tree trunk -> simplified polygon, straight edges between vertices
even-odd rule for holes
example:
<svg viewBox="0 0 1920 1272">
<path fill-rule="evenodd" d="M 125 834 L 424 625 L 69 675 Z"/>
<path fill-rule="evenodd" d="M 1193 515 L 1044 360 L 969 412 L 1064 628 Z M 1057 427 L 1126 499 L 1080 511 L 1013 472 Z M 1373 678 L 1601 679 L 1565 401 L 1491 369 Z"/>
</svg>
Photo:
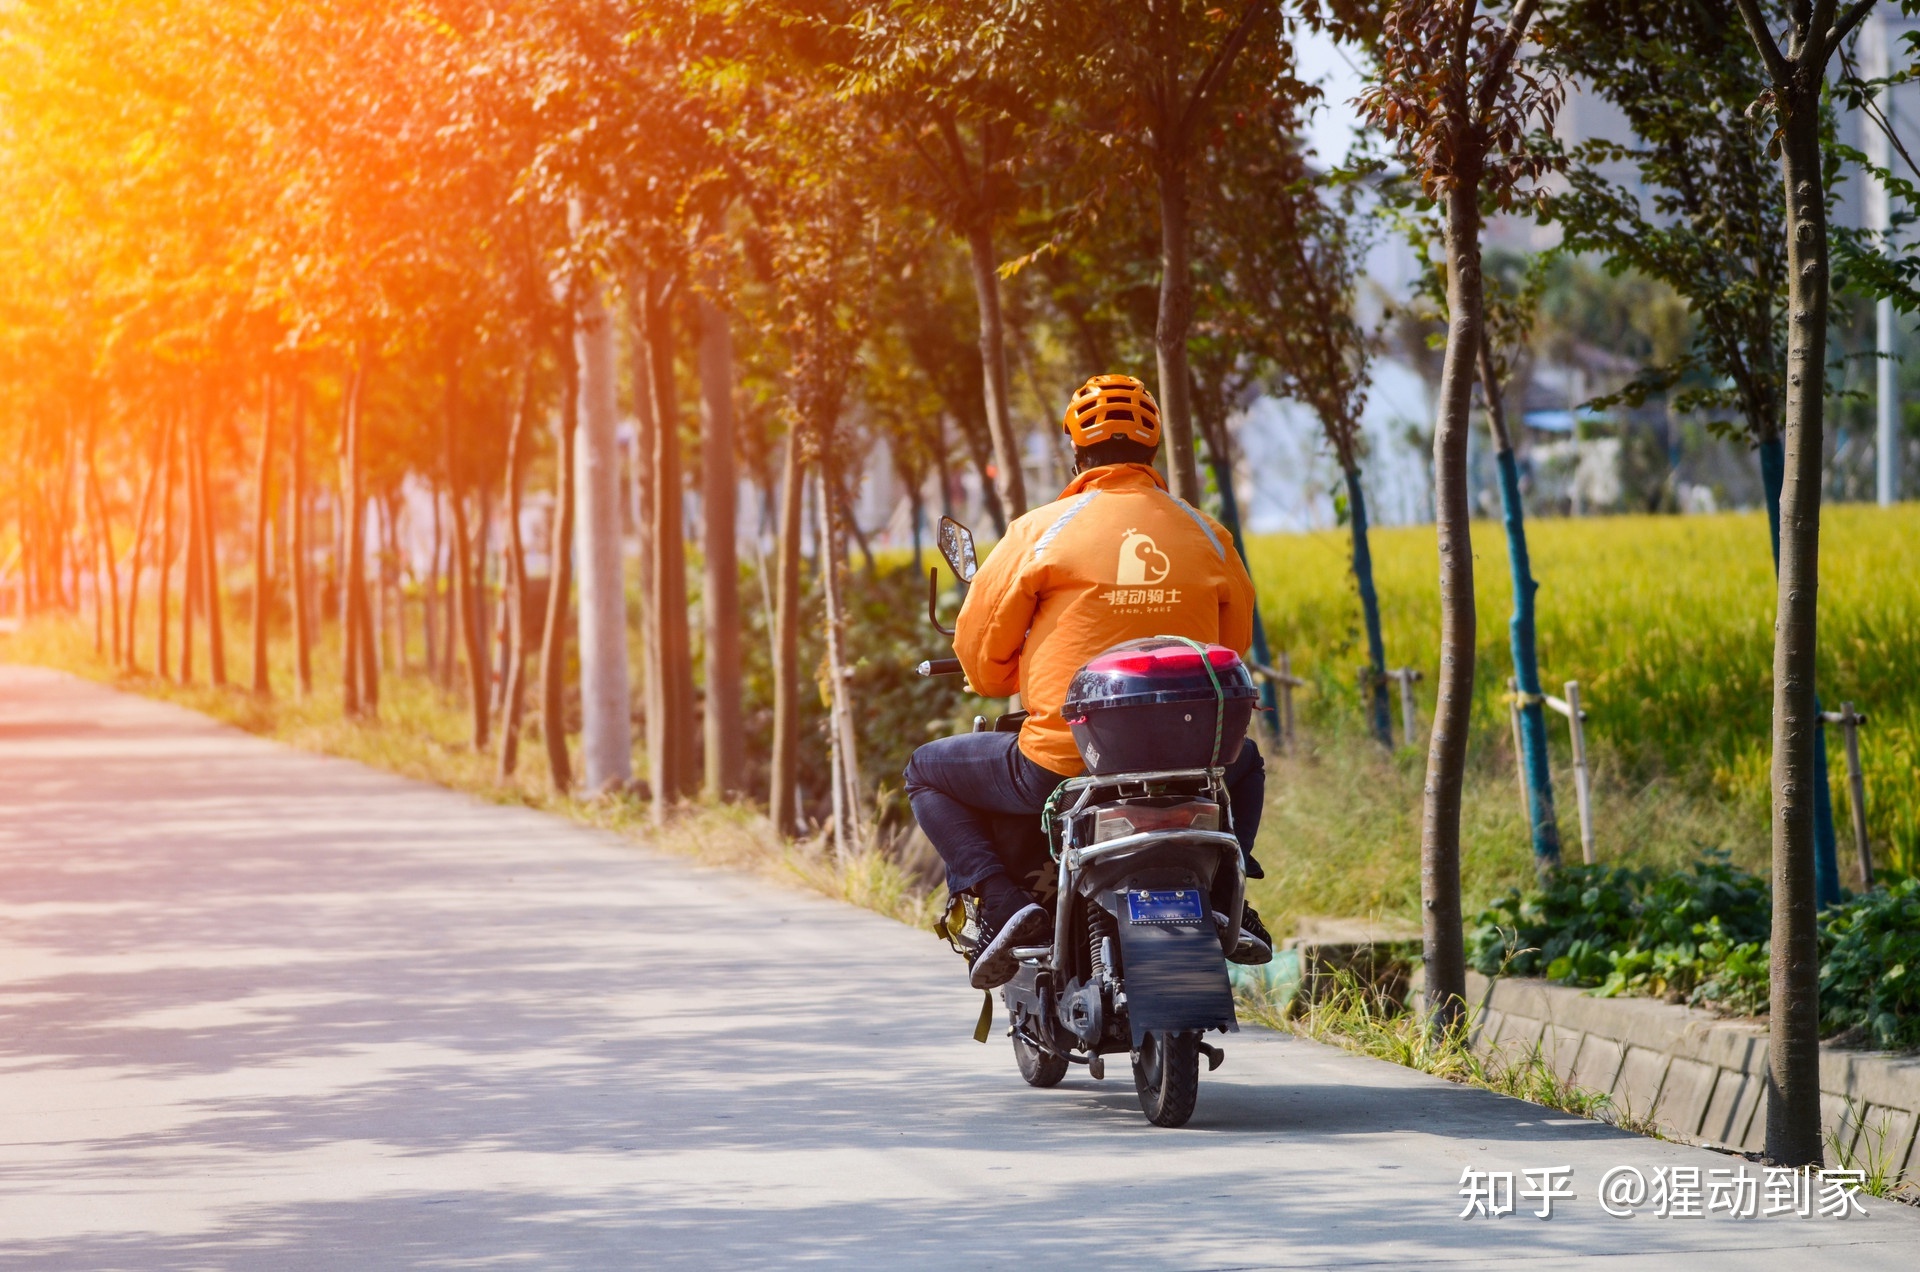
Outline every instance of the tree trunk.
<svg viewBox="0 0 1920 1272">
<path fill-rule="evenodd" d="M 376 608 L 380 662 L 384 672 L 401 676 L 405 671 L 404 606 L 398 584 L 397 490 L 387 490 L 375 496 L 379 526 L 379 566 L 376 576 L 379 602 Z"/>
<path fill-rule="evenodd" d="M 1231 458 L 1227 448 L 1225 422 L 1208 435 L 1210 466 L 1217 486 L 1221 494 L 1221 521 L 1230 534 L 1237 552 L 1251 577 L 1251 563 L 1247 554 L 1232 474 Z M 1256 588 L 1250 653 L 1255 661 L 1269 668 L 1273 662 L 1257 598 Z M 1277 691 L 1272 682 L 1263 676 L 1259 680 L 1260 703 L 1277 738 L 1279 725 Z"/>
<path fill-rule="evenodd" d="M 454 495 L 449 491 L 444 496 L 448 514 L 443 524 L 445 541 L 442 559 L 443 589 L 435 594 L 441 633 L 440 661 L 435 672 L 436 684 L 450 692 L 454 685 L 459 645 L 458 588 L 456 569 L 458 540 L 452 523 Z"/>
<path fill-rule="evenodd" d="M 162 541 L 157 573 L 156 622 L 156 674 L 164 679 L 169 671 L 170 588 L 174 543 L 175 462 L 174 449 L 175 419 L 169 418 L 162 423 L 162 450 L 160 471 L 163 475 L 161 501 Z"/>
<path fill-rule="evenodd" d="M 1442 373 L 1434 445 L 1441 626 L 1438 689 L 1426 771 L 1422 834 L 1423 937 L 1427 998 L 1436 1030 L 1452 1029 L 1465 1015 L 1465 974 L 1460 887 L 1460 819 L 1475 666 L 1476 621 L 1466 458 L 1475 360 L 1483 330 L 1477 182 L 1457 179 L 1447 194 L 1446 239 L 1449 329 Z"/>
<path fill-rule="evenodd" d="M 746 752 L 743 715 L 741 622 L 736 532 L 737 506 L 732 350 L 727 315 L 709 299 L 701 300 L 699 366 L 701 389 L 703 503 L 705 508 L 703 602 L 705 626 L 705 667 L 704 792 L 715 801 L 738 797 Z"/>
<path fill-rule="evenodd" d="M 788 439 L 782 479 L 776 594 L 774 684 L 774 717 L 769 798 L 770 817 L 778 833 L 790 837 L 798 833 L 799 815 L 797 803 L 799 687 L 798 644 L 800 614 L 800 551 L 804 473 L 802 459 L 803 441 L 797 430 Z"/>
<path fill-rule="evenodd" d="M 1544 875 L 1560 865 L 1561 847 L 1551 785 L 1543 695 L 1538 664 L 1535 617 L 1535 597 L 1538 585 L 1531 575 L 1516 457 L 1504 414 L 1501 388 L 1483 338 L 1476 361 L 1495 453 L 1510 566 L 1514 608 L 1510 623 L 1510 645 L 1520 703 L 1521 763 L 1525 780 L 1536 872 Z"/>
<path fill-rule="evenodd" d="M 197 462 L 199 425 L 196 414 L 189 414 L 181 422 L 182 476 L 185 487 L 185 529 L 183 594 L 181 600 L 181 638 L 177 679 L 182 685 L 191 684 L 193 677 L 194 621 L 204 602 L 201 572 L 203 563 L 200 542 L 203 525 L 199 505 L 202 495 L 199 466 Z"/>
<path fill-rule="evenodd" d="M 589 794 L 628 785 L 632 780 L 632 743 L 625 591 L 621 544 L 620 453 L 617 437 L 617 369 L 613 326 L 601 284 L 591 280 L 584 289 L 573 336 L 581 386 L 575 449 L 577 506 L 574 547 L 578 571 L 578 635 L 583 716 L 582 759 L 584 786 Z"/>
<path fill-rule="evenodd" d="M 115 571 L 104 501 L 98 478 L 95 422 L 90 414 L 85 449 L 82 500 L 86 510 L 92 562 L 95 629 L 95 655 L 103 658 L 108 655 L 108 620 L 104 582 Z M 113 587 L 113 602 L 111 655 L 115 666 L 120 661 L 117 580 Z"/>
<path fill-rule="evenodd" d="M 70 417 L 65 423 L 60 434 L 61 460 L 56 508 L 55 560 L 52 575 L 55 581 L 57 605 L 69 612 L 77 612 L 80 593 L 80 567 L 79 554 L 74 544 L 74 504 L 73 497 L 77 448 Z"/>
<path fill-rule="evenodd" d="M 464 492 L 459 465 L 459 364 L 456 356 L 450 354 L 447 366 L 442 423 L 443 459 L 446 471 L 448 497 L 453 519 L 451 564 L 455 613 L 459 621 L 459 632 L 468 670 L 468 684 L 474 749 L 484 751 L 488 746 L 490 700 L 487 659 L 474 590 L 474 564 L 471 560 Z"/>
<path fill-rule="evenodd" d="M 1824 720 L 1816 714 L 1815 732 L 1814 811 L 1814 869 L 1816 904 L 1819 908 L 1839 902 L 1841 894 L 1837 856 L 1837 839 L 1832 807 L 1827 741 Z M 1778 428 L 1763 420 L 1756 450 L 1762 478 L 1763 501 L 1768 515 L 1773 566 L 1778 580 L 1781 553 L 1780 506 L 1785 474 L 1785 447 Z M 1816 692 L 1816 712 L 1823 710 Z"/>
<path fill-rule="evenodd" d="M 497 772 L 502 781 L 512 777 L 517 767 L 519 740 L 524 711 L 526 651 L 525 610 L 527 600 L 525 551 L 520 522 L 524 481 L 525 429 L 531 405 L 531 365 L 523 364 L 519 371 L 519 392 L 509 432 L 506 460 L 506 487 L 507 553 L 506 568 L 507 656 L 501 705 L 500 742 Z"/>
<path fill-rule="evenodd" d="M 164 427 L 154 440 L 154 446 L 141 496 L 134 534 L 128 556 L 129 576 L 123 667 L 129 672 L 139 672 L 136 639 L 138 623 L 138 604 L 143 556 L 148 553 L 153 500 L 160 485 L 161 457 L 164 453 Z"/>
<path fill-rule="evenodd" d="M 1164 445 L 1174 496 L 1196 507 L 1202 498 L 1194 450 L 1187 341 L 1192 311 L 1188 175 L 1185 165 L 1176 157 L 1162 156 L 1156 165 L 1161 226 L 1161 276 L 1155 337 Z"/>
<path fill-rule="evenodd" d="M 1765 1155 L 1769 1161 L 1785 1165 L 1817 1164 L 1821 1161 L 1819 1063 L 1819 974 L 1814 866 L 1817 776 L 1815 673 L 1825 345 L 1829 299 L 1827 244 L 1819 122 L 1820 68 L 1802 65 L 1793 86 L 1777 95 L 1781 124 L 1781 165 L 1785 183 L 1789 294 L 1788 365 L 1773 684 L 1772 839 L 1773 912 L 1770 981 L 1770 1041 Z"/>
<path fill-rule="evenodd" d="M 566 626 L 571 587 L 571 548 L 573 539 L 575 454 L 574 449 L 579 410 L 579 377 L 571 339 L 560 342 L 565 382 L 559 430 L 549 583 L 541 656 L 542 702 L 542 731 L 554 790 L 563 794 L 572 786 L 572 770 L 567 747 L 565 707 L 565 660 Z"/>
<path fill-rule="evenodd" d="M 670 281 L 652 275 L 645 304 L 646 338 L 654 423 L 651 460 L 650 580 L 653 590 L 654 643 L 649 655 L 649 670 L 657 673 L 658 718 L 650 714 L 647 731 L 655 818 L 692 791 L 696 779 L 692 754 L 692 684 L 682 512 L 680 448 L 677 405 L 674 395 Z"/>
<path fill-rule="evenodd" d="M 987 422 L 999 475 L 998 490 L 1010 518 L 1023 515 L 1027 507 L 1022 458 L 1011 418 L 1003 322 L 991 225 L 983 218 L 970 229 L 967 236 L 979 327 L 979 347 L 983 371 L 983 395 Z"/>
<path fill-rule="evenodd" d="M 1366 667 L 1365 708 L 1371 734 L 1384 747 L 1392 749 L 1392 727 L 1380 611 L 1371 558 L 1369 517 L 1359 470 L 1354 467 L 1342 470 L 1348 501 L 1352 571 L 1362 608 L 1363 626 L 1366 634 L 1368 662 Z"/>
<path fill-rule="evenodd" d="M 192 461 L 196 466 L 199 501 L 199 544 L 203 615 L 207 624 L 208 658 L 211 683 L 218 688 L 227 684 L 224 639 L 224 626 L 221 596 L 217 525 L 214 507 L 214 492 L 209 461 L 210 437 L 212 422 L 211 396 L 197 431 Z"/>
<path fill-rule="evenodd" d="M 968 426 L 965 421 L 960 421 L 960 431 L 979 478 L 986 511 L 999 536 L 1005 534 L 1009 521 L 992 473 L 991 447 L 988 441 L 979 437 L 977 429 Z"/>
<path fill-rule="evenodd" d="M 627 289 L 630 306 L 631 390 L 637 426 L 632 459 L 634 471 L 633 493 L 639 573 L 638 603 L 639 639 L 641 647 L 640 696 L 642 722 L 647 751 L 647 780 L 650 793 L 655 787 L 657 771 L 656 721 L 664 718 L 661 677 L 655 658 L 659 635 L 656 619 L 656 584 L 654 564 L 654 493 L 651 475 L 656 431 L 650 348 L 648 341 L 648 298 L 652 277 L 643 271 Z"/>
<path fill-rule="evenodd" d="M 391 665 L 396 674 L 403 676 L 409 671 L 410 662 L 407 620 L 408 606 L 405 590 L 405 575 L 399 526 L 403 508 L 402 491 L 396 486 L 382 496 L 384 533 L 385 585 L 388 590 L 392 632 Z"/>
<path fill-rule="evenodd" d="M 252 606 L 252 692 L 261 698 L 271 697 L 267 631 L 270 618 L 270 571 L 268 558 L 275 403 L 275 380 L 269 375 L 264 383 L 260 448 L 257 462 L 254 538 L 254 572 Z"/>
<path fill-rule="evenodd" d="M 371 709 L 366 687 L 373 672 L 360 637 L 366 603 L 364 584 L 364 496 L 361 488 L 362 398 L 366 373 L 363 361 L 357 358 L 352 368 L 343 415 L 341 503 L 345 541 L 341 589 L 341 629 L 344 713 L 352 719 Z"/>
<path fill-rule="evenodd" d="M 430 505 L 432 510 L 429 570 L 422 597 L 426 673 L 435 684 L 441 683 L 441 663 L 440 652 L 443 640 L 439 610 L 439 600 L 441 581 L 441 557 L 444 539 L 439 491 L 430 488 Z"/>
<path fill-rule="evenodd" d="M 846 553 L 838 502 L 830 494 L 839 484 L 832 460 L 823 460 L 820 473 L 819 528 L 821 551 L 821 571 L 830 709 L 829 731 L 833 775 L 834 845 L 837 859 L 844 864 L 858 851 L 864 841 L 864 795 L 848 689 L 849 664 L 846 654 L 846 619 L 843 593 Z"/>
<path fill-rule="evenodd" d="M 313 620 L 309 574 L 309 495 L 306 468 L 305 422 L 308 399 L 307 387 L 303 379 L 296 387 L 289 444 L 291 472 L 291 546 L 289 552 L 293 601 L 293 622 L 298 692 L 303 699 L 312 693 L 311 653 Z"/>
</svg>

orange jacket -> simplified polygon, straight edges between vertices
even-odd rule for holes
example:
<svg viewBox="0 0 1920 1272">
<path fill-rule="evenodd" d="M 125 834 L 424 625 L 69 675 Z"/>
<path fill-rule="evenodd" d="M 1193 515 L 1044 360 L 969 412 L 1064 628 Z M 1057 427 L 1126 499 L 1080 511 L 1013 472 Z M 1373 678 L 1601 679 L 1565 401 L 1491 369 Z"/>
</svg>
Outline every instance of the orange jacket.
<svg viewBox="0 0 1920 1272">
<path fill-rule="evenodd" d="M 1227 532 L 1216 521 L 1169 494 L 1159 473 L 1144 464 L 1097 467 L 1074 478 L 1058 500 L 1017 518 L 980 568 L 957 620 L 954 649 L 975 692 L 992 697 L 1020 692 L 1028 716 L 1019 738 L 1023 754 L 1048 769 L 1070 777 L 1085 770 L 1061 710 L 1071 676 L 1089 660 L 1117 643 L 1166 634 L 1229 646 L 1244 656 L 1252 639 L 1253 586 Z"/>
</svg>

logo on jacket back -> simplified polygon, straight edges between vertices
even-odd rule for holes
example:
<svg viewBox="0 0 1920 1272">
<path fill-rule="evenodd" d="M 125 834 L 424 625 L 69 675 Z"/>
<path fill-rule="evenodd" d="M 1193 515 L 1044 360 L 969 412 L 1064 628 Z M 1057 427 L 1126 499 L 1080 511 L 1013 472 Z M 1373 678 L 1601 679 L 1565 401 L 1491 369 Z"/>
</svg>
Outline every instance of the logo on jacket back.
<svg viewBox="0 0 1920 1272">
<path fill-rule="evenodd" d="M 1131 528 L 1125 532 L 1120 548 L 1116 585 L 1154 585 L 1165 579 L 1170 571 L 1170 562 L 1167 556 L 1159 550 L 1152 537 Z"/>
</svg>

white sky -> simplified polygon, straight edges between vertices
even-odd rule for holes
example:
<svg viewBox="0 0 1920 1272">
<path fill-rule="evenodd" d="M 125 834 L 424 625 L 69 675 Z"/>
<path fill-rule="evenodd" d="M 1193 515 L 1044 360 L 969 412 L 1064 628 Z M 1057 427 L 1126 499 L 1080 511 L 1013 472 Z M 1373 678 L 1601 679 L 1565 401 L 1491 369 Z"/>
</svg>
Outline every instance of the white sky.
<svg viewBox="0 0 1920 1272">
<path fill-rule="evenodd" d="M 1320 85 L 1325 96 L 1307 130 L 1307 136 L 1322 163 L 1337 164 L 1345 160 L 1359 116 L 1350 101 L 1360 93 L 1363 83 L 1356 56 L 1323 34 L 1301 31 L 1296 39 L 1301 78 Z"/>
</svg>

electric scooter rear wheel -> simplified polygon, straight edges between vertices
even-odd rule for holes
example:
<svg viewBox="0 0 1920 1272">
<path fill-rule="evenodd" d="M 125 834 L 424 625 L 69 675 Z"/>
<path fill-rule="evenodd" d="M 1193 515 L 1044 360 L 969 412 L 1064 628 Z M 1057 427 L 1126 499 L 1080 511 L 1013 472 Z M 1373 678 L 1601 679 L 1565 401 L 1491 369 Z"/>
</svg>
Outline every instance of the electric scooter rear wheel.
<svg viewBox="0 0 1920 1272">
<path fill-rule="evenodd" d="M 1194 1032 L 1171 1032 L 1154 1030 L 1147 1032 L 1133 1058 L 1133 1072 L 1140 1105 L 1148 1120 L 1154 1125 L 1170 1128 L 1181 1127 L 1190 1119 L 1196 1105 L 1199 1068 L 1199 1034 Z"/>
<path fill-rule="evenodd" d="M 1012 1039 L 1018 1067 L 1023 1078 L 1029 1085 L 1038 1088 L 1050 1088 L 1057 1085 L 1064 1077 L 1068 1068 L 1068 1062 L 1065 1058 L 1042 1051 L 1029 1043 L 1016 1031 Z"/>
</svg>

